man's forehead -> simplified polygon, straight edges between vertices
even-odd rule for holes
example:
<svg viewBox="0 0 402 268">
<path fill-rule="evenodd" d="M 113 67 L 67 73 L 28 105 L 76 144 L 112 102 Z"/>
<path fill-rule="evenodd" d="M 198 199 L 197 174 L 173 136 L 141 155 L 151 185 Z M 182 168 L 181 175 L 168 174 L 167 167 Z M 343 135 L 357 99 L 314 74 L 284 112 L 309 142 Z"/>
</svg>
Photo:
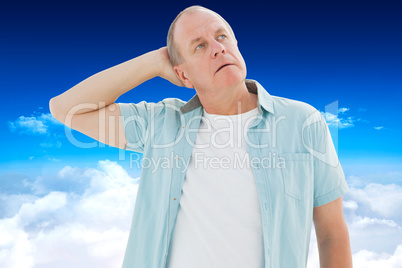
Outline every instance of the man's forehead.
<svg viewBox="0 0 402 268">
<path fill-rule="evenodd" d="M 206 30 L 208 31 L 217 32 L 228 31 L 228 27 L 222 19 L 215 14 L 211 12 L 202 10 L 196 10 L 182 15 L 182 16 L 178 21 L 175 28 L 175 34 L 177 37 L 184 38 L 183 42 L 191 42 L 194 38 L 198 38 L 201 33 Z"/>
</svg>

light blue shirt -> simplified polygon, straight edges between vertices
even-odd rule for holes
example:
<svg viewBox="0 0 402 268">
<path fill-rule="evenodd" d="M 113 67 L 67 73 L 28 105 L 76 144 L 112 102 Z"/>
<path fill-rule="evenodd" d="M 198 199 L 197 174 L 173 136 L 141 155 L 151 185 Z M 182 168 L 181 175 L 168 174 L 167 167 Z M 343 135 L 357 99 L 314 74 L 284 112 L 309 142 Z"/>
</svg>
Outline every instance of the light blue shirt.
<svg viewBox="0 0 402 268">
<path fill-rule="evenodd" d="M 314 207 L 323 205 L 342 196 L 348 189 L 342 169 L 337 157 L 327 125 L 320 112 L 306 103 L 270 95 L 259 83 L 253 80 L 246 80 L 248 91 L 258 95 L 258 115 L 247 131 L 247 146 L 258 192 L 262 219 L 265 263 L 265 267 L 306 267 L 308 254 Z M 165 99 L 157 103 L 148 103 L 144 101 L 137 104 L 119 103 L 127 142 L 126 150 L 143 153 L 143 165 L 132 224 L 123 264 L 123 268 L 152 267 L 165 267 L 179 207 L 183 182 L 185 178 L 187 165 L 190 158 L 203 112 L 203 108 L 197 94 L 187 102 L 174 98 Z"/>
</svg>

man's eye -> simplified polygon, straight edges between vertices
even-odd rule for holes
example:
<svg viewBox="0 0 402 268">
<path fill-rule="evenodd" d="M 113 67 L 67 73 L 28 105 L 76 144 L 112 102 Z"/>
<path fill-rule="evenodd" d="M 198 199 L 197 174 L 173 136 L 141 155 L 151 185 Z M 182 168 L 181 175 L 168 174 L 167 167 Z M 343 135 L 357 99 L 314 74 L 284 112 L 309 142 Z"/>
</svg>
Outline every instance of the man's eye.
<svg viewBox="0 0 402 268">
<path fill-rule="evenodd" d="M 200 49 L 205 45 L 201 44 L 197 46 L 196 49 L 196 50 Z"/>
<path fill-rule="evenodd" d="M 226 38 L 226 35 L 222 34 L 223 35 L 218 36 L 218 39 L 222 39 Z"/>
</svg>

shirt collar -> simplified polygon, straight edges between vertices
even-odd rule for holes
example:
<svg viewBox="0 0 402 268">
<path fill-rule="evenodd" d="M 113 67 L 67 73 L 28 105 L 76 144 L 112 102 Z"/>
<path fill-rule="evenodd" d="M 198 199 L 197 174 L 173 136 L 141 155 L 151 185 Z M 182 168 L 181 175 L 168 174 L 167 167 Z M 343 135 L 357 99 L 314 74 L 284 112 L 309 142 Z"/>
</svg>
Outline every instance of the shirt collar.
<svg viewBox="0 0 402 268">
<path fill-rule="evenodd" d="M 249 79 L 245 80 L 248 91 L 250 92 L 258 95 L 258 109 L 260 113 L 262 113 L 261 108 L 262 107 L 263 108 L 267 111 L 274 114 L 274 110 L 272 97 L 257 81 Z M 202 105 L 197 94 L 196 94 L 184 105 L 180 108 L 180 111 L 184 114 L 200 107 L 202 107 Z"/>
</svg>

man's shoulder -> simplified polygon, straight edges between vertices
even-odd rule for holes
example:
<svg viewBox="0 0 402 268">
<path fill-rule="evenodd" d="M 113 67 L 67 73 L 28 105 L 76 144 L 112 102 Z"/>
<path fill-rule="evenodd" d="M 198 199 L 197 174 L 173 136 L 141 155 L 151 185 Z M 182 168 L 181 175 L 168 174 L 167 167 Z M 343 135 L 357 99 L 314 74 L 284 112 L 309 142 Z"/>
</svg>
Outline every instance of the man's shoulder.
<svg viewBox="0 0 402 268">
<path fill-rule="evenodd" d="M 158 118 L 161 119 L 168 119 L 175 118 L 177 113 L 180 113 L 180 108 L 188 102 L 182 100 L 178 98 L 166 98 L 157 102 L 149 102 L 144 100 L 140 102 L 136 103 L 118 103 L 120 108 L 121 115 L 125 117 L 136 116 L 142 116 L 143 118 L 154 119 Z"/>
<path fill-rule="evenodd" d="M 272 96 L 273 103 L 274 105 L 275 113 L 278 113 L 279 115 L 284 114 L 294 114 L 299 116 L 302 115 L 309 116 L 314 113 L 318 112 L 316 108 L 309 104 L 305 102 L 288 98 L 276 96 Z"/>
<path fill-rule="evenodd" d="M 145 102 L 147 106 L 152 107 L 153 105 L 156 109 L 158 107 L 175 108 L 179 108 L 186 104 L 187 102 L 188 101 L 184 101 L 178 98 L 166 98 L 156 102 L 150 102 L 142 101 Z"/>
<path fill-rule="evenodd" d="M 272 96 L 272 99 L 275 111 L 274 115 L 277 119 L 281 118 L 281 124 L 287 126 L 287 132 L 291 129 L 297 133 L 297 131 L 301 131 L 309 129 L 311 131 L 317 131 L 321 132 L 322 130 L 321 126 L 326 123 L 326 122 L 321 112 L 311 105 L 305 102 L 287 98 L 282 97 Z"/>
<path fill-rule="evenodd" d="M 187 103 L 187 102 L 182 100 L 178 98 L 166 98 L 156 102 L 152 102 L 146 101 L 144 100 L 138 103 L 124 103 L 120 105 L 132 106 L 135 107 L 140 110 L 144 110 L 144 112 L 154 111 L 158 111 L 158 113 L 170 110 L 179 111 L 181 107 Z"/>
<path fill-rule="evenodd" d="M 147 112 L 151 112 L 152 118 L 162 118 L 169 119 L 169 120 L 176 117 L 177 115 L 181 113 L 180 111 L 181 107 L 187 103 L 187 102 L 182 100 L 178 98 L 165 98 L 155 103 L 153 102 L 146 102 L 146 108 Z"/>
<path fill-rule="evenodd" d="M 160 101 L 161 102 L 167 104 L 177 106 L 175 107 L 180 107 L 186 104 L 188 102 L 183 100 L 182 100 L 178 98 L 166 98 Z"/>
</svg>

